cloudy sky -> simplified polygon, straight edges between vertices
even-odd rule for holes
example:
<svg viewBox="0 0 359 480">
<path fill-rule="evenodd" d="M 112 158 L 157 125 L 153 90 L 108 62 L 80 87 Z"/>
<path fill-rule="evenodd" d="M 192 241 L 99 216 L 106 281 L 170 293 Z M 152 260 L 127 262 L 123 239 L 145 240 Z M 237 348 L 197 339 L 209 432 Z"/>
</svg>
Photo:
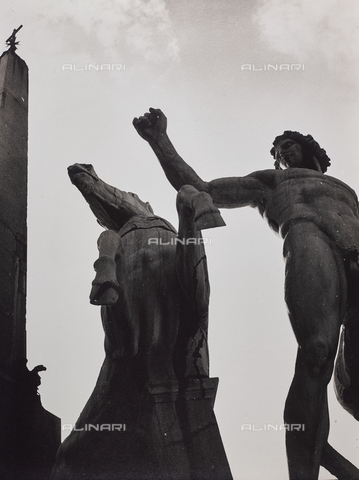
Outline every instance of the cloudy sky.
<svg viewBox="0 0 359 480">
<path fill-rule="evenodd" d="M 220 0 L 166 0 L 66 0 L 59 2 L 40 0 L 9 0 L 2 8 L 0 27 L 4 41 L 19 24 L 25 25 L 19 33 L 19 54 L 30 68 L 29 161 L 28 366 L 43 364 L 49 369 L 42 374 L 41 398 L 46 409 L 62 418 L 63 424 L 74 424 L 93 388 L 103 359 L 103 336 L 99 309 L 88 302 L 100 228 L 82 196 L 68 179 L 66 167 L 76 162 L 93 164 L 100 178 L 151 203 L 156 213 L 176 225 L 175 195 L 149 146 L 139 137 L 132 126 L 132 118 L 143 114 L 150 106 L 161 108 L 168 118 L 168 133 L 180 153 L 205 180 L 226 176 L 238 176 L 273 166 L 269 150 L 275 136 L 289 129 L 311 134 L 326 150 L 333 163 L 329 172 L 359 191 L 358 98 L 358 6 L 356 1 L 322 0 Z M 284 266 L 281 240 L 271 231 L 255 210 L 222 210 L 227 227 L 205 232 L 211 243 L 207 249 L 211 285 L 210 338 L 211 374 L 220 378 L 215 410 L 234 478 L 250 480 L 279 480 L 287 477 L 283 432 L 243 430 L 243 425 L 252 425 L 257 430 L 268 424 L 281 424 L 284 403 L 293 372 L 296 346 L 283 299 Z M 330 385 L 331 444 L 352 461 L 357 461 L 359 449 L 359 425 L 338 405 Z M 89 70 L 89 65 L 99 65 L 99 71 Z M 330 475 L 323 471 L 320 478 L 329 479 Z M 268 64 L 277 65 L 278 70 L 268 69 Z"/>
</svg>

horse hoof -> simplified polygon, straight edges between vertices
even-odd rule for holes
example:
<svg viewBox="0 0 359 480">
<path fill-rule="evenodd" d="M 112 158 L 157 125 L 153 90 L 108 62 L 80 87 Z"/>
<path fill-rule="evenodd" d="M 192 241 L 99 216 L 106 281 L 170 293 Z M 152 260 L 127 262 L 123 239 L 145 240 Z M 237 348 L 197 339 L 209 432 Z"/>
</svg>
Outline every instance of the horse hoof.
<svg viewBox="0 0 359 480">
<path fill-rule="evenodd" d="M 215 212 L 211 211 L 212 212 L 206 212 L 197 217 L 195 217 L 195 226 L 197 231 L 206 229 L 210 228 L 214 228 L 224 226 L 226 225 L 219 211 Z"/>
<path fill-rule="evenodd" d="M 117 286 L 112 282 L 109 281 L 99 285 L 93 283 L 92 289 L 90 295 L 90 303 L 94 305 L 98 305 L 111 306 L 115 305 L 119 298 L 119 290 Z"/>
</svg>

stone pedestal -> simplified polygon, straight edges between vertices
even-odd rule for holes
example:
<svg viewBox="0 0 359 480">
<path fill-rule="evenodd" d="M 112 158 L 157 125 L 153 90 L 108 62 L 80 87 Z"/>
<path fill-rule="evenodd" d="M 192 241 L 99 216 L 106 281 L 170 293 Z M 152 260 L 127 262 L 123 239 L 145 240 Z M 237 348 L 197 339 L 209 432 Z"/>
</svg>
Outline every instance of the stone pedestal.
<svg viewBox="0 0 359 480">
<path fill-rule="evenodd" d="M 185 432 L 183 432 L 181 419 L 178 414 L 177 407 L 179 396 L 179 387 L 177 381 L 171 384 L 151 385 L 148 390 L 147 403 L 144 414 L 145 422 L 145 428 L 150 438 L 149 443 L 152 457 L 154 461 L 154 470 L 150 478 L 154 480 L 158 478 L 165 478 L 170 480 L 181 479 L 186 480 L 191 478 L 190 463 L 186 446 L 186 437 Z"/>
<path fill-rule="evenodd" d="M 232 477 L 213 409 L 218 385 L 218 378 L 205 378 L 201 379 L 190 379 L 185 382 L 178 384 L 150 386 L 148 393 L 147 422 L 154 457 L 157 461 L 159 470 L 153 474 L 153 479 L 203 480 L 232 480 Z"/>
<path fill-rule="evenodd" d="M 218 378 L 204 378 L 200 380 L 196 379 L 192 379 L 188 381 L 182 386 L 177 404 L 178 415 L 182 424 L 182 430 L 185 436 L 185 441 L 188 458 L 190 463 L 191 477 L 197 480 L 230 480 L 232 477 L 213 409 L 219 380 Z"/>
<path fill-rule="evenodd" d="M 102 371 L 103 377 L 116 379 L 118 394 L 109 396 L 107 389 L 110 383 L 99 381 L 94 391 L 69 437 L 64 442 L 58 452 L 57 461 L 52 473 L 51 480 L 77 480 L 82 477 L 88 480 L 112 480 L 116 478 L 123 480 L 233 480 L 221 439 L 213 408 L 218 382 L 218 378 L 191 379 L 184 382 L 170 382 L 146 386 L 141 391 L 137 391 L 126 376 L 125 368 L 121 369 L 122 374 L 114 368 L 114 377 L 106 374 L 106 364 Z"/>
</svg>

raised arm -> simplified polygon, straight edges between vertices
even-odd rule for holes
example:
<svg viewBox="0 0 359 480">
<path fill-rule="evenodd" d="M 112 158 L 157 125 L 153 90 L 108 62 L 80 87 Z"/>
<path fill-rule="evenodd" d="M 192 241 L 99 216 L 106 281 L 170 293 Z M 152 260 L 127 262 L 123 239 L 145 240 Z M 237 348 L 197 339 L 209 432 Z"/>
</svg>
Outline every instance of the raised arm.
<svg viewBox="0 0 359 480">
<path fill-rule="evenodd" d="M 178 154 L 170 140 L 167 134 L 167 118 L 160 109 L 149 108 L 149 112 L 140 117 L 133 120 L 133 124 L 140 136 L 146 140 L 154 151 L 164 171 L 167 178 L 174 188 L 178 191 L 182 186 L 187 184 L 192 185 L 200 191 L 207 191 L 206 183 L 195 172 Z"/>
<path fill-rule="evenodd" d="M 223 208 L 233 208 L 245 206 L 251 206 L 261 208 L 265 204 L 274 180 L 275 170 L 268 171 L 256 172 L 244 177 L 236 177 L 222 178 L 207 182 L 202 180 L 197 174 L 180 156 L 175 149 L 167 134 L 167 118 L 160 109 L 149 108 L 149 112 L 140 117 L 133 120 L 133 124 L 139 135 L 148 142 L 155 153 L 164 171 L 166 176 L 172 185 L 177 191 L 184 185 L 193 185 L 197 190 L 207 192 L 212 196 L 215 206 Z"/>
</svg>

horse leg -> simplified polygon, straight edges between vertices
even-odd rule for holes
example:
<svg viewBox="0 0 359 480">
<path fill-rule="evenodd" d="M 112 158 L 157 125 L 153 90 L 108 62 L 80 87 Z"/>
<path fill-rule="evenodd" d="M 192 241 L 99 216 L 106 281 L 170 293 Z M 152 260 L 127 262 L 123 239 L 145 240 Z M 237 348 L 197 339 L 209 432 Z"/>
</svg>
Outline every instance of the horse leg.
<svg viewBox="0 0 359 480">
<path fill-rule="evenodd" d="M 217 227 L 225 225 L 219 211 L 214 205 L 210 195 L 204 192 L 199 192 L 194 186 L 186 185 L 179 190 L 176 203 L 179 219 L 179 226 L 177 246 L 177 274 L 181 285 L 185 292 L 190 303 L 197 311 L 206 313 L 208 309 L 208 301 L 209 293 L 208 276 L 204 246 L 204 242 L 200 230 L 206 228 Z"/>
<path fill-rule="evenodd" d="M 118 301 L 119 293 L 119 285 L 117 280 L 115 256 L 120 244 L 121 238 L 115 231 L 107 230 L 101 234 L 98 240 L 99 257 L 94 264 L 94 268 L 96 272 L 96 276 L 92 283 L 92 289 L 90 295 L 90 303 L 96 305 L 102 305 L 113 306 Z"/>
<path fill-rule="evenodd" d="M 180 189 L 177 196 L 177 208 L 179 219 L 179 227 L 176 251 L 176 271 L 180 286 L 186 300 L 183 304 L 187 310 L 182 314 L 178 337 L 178 352 L 185 351 L 185 355 L 180 355 L 179 368 L 184 376 L 201 377 L 208 376 L 208 354 L 207 339 L 209 295 L 210 291 L 209 286 L 207 264 L 204 246 L 204 240 L 199 229 L 225 225 L 217 207 L 213 206 L 212 198 L 206 192 L 200 192 L 192 186 L 187 185 Z"/>
<path fill-rule="evenodd" d="M 191 202 L 194 215 L 194 221 L 196 230 L 198 231 L 210 228 L 214 228 L 226 225 L 222 217 L 218 208 L 214 206 L 212 198 L 210 195 L 204 192 L 190 192 L 188 186 L 184 186 L 186 194 L 184 195 L 188 195 L 188 201 Z"/>
</svg>

